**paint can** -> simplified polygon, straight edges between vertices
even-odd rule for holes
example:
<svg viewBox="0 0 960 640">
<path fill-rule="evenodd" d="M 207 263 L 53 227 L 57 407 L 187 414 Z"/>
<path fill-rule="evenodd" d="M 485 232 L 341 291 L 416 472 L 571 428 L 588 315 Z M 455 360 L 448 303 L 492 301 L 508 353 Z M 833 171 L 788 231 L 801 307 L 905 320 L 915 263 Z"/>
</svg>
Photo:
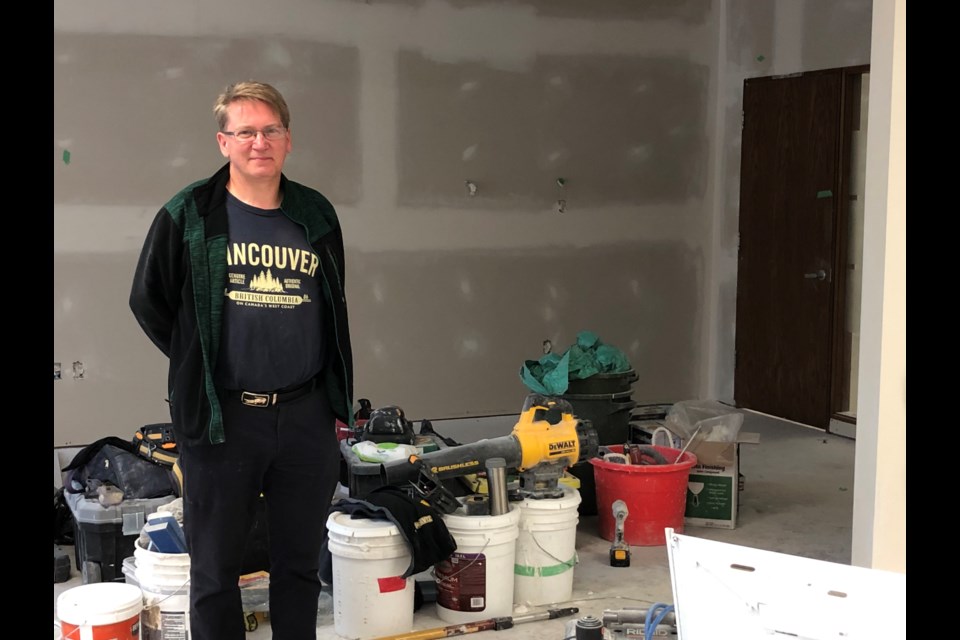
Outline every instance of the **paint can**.
<svg viewBox="0 0 960 640">
<path fill-rule="evenodd" d="M 60 621 L 61 639 L 80 640 L 140 640 L 140 619 L 143 603 L 141 590 L 136 586 L 115 582 L 86 584 L 66 590 L 57 599 L 57 615 Z"/>
<path fill-rule="evenodd" d="M 442 516 L 447 528 L 456 541 L 457 548 L 450 557 L 435 566 L 437 590 L 437 616 L 448 623 L 466 623 L 492 618 L 512 615 L 514 582 L 513 573 L 516 554 L 516 543 L 519 533 L 520 507 L 512 503 L 508 512 L 498 516 L 488 515 L 467 516 L 463 510 Z"/>
<path fill-rule="evenodd" d="M 190 558 L 188 553 L 162 553 L 146 549 L 137 544 L 134 549 L 135 575 L 143 595 L 144 608 L 141 616 L 144 637 L 153 640 L 177 640 L 190 637 Z"/>
<path fill-rule="evenodd" d="M 559 498 L 526 498 L 519 504 L 521 513 L 514 574 L 514 600 L 516 604 L 534 606 L 568 601 L 572 597 L 574 569 L 577 561 L 576 548 L 576 534 L 579 517 L 578 509 L 581 502 L 580 492 L 573 488 L 561 485 L 565 494 Z"/>
</svg>

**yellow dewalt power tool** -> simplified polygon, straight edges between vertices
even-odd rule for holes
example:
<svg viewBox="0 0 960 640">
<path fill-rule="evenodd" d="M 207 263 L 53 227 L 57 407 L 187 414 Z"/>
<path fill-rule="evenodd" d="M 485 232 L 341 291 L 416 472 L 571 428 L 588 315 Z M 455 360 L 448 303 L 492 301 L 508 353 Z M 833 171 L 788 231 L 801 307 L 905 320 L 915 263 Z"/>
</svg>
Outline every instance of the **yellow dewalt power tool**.
<svg viewBox="0 0 960 640">
<path fill-rule="evenodd" d="M 425 477 L 431 482 L 485 471 L 486 460 L 503 457 L 508 469 L 515 470 L 519 476 L 519 492 L 526 497 L 541 498 L 556 498 L 564 496 L 559 481 L 565 468 L 596 456 L 598 451 L 598 438 L 596 430 L 590 421 L 577 419 L 569 402 L 561 398 L 531 393 L 526 399 L 518 421 L 509 435 L 445 448 L 403 460 L 381 464 L 381 479 L 384 483 L 397 485 L 422 483 Z"/>
</svg>

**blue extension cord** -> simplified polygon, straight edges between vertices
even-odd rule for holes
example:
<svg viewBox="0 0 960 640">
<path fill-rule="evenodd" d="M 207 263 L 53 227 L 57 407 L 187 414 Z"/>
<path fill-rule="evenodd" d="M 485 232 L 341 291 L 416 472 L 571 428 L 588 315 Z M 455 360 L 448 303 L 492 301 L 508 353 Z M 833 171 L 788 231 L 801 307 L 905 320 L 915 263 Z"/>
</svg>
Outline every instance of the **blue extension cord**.
<svg viewBox="0 0 960 640">
<path fill-rule="evenodd" d="M 663 603 L 656 603 L 649 608 L 646 615 L 644 633 L 644 640 L 652 640 L 654 631 L 666 615 L 674 610 L 674 606 Z"/>
</svg>

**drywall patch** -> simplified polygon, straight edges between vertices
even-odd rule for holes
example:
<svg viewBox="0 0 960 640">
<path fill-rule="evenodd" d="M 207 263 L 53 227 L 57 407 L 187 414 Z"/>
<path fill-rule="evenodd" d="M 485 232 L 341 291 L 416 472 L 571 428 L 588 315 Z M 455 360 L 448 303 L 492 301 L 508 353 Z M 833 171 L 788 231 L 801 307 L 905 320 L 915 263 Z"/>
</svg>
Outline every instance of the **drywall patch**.
<svg viewBox="0 0 960 640">
<path fill-rule="evenodd" d="M 711 2 L 700 0 L 591 0 L 587 2 L 580 0 L 512 0 L 509 4 L 533 8 L 537 16 L 589 20 L 665 20 L 676 21 L 686 24 L 702 24 L 710 12 Z M 449 0 L 452 7 L 464 8 L 490 6 L 505 3 L 495 0 Z"/>
<path fill-rule="evenodd" d="M 634 398 L 646 402 L 674 401 L 696 396 L 698 389 L 701 257 L 683 241 L 607 245 L 582 249 L 559 247 L 524 250 L 433 251 L 365 253 L 350 250 L 347 254 L 351 332 L 358 344 L 354 351 L 357 394 L 379 405 L 397 403 L 409 413 L 433 418 L 517 413 L 528 390 L 518 376 L 523 360 L 540 358 L 545 337 L 557 352 L 571 346 L 580 330 L 590 330 L 627 353 L 639 376 Z M 463 296 L 463 278 L 469 279 L 470 296 Z"/>
<path fill-rule="evenodd" d="M 873 4 L 871 0 L 807 0 L 804 4 L 804 10 L 801 46 L 802 54 L 802 69 L 816 69 L 869 64 L 870 60 L 872 20 L 872 8 Z"/>
<path fill-rule="evenodd" d="M 521 70 L 528 68 L 536 53 L 537 18 L 529 6 L 515 3 L 479 4 L 467 7 L 454 7 L 441 0 L 428 0 L 420 8 L 417 19 L 422 28 L 418 33 L 417 46 L 434 60 L 455 63 L 467 60 L 484 59 L 492 66 L 500 69 Z M 491 47 L 491 38 L 495 38 L 496 46 Z"/>
<path fill-rule="evenodd" d="M 679 202 L 704 195 L 707 151 L 706 101 L 710 69 L 685 59 L 598 55 L 580 56 L 538 56 L 529 71 L 504 71 L 479 62 L 441 63 L 415 51 L 404 50 L 398 56 L 398 202 L 402 205 L 455 207 L 477 209 L 522 209 L 552 207 L 557 198 L 556 181 L 559 175 L 570 180 L 563 193 L 569 211 L 585 206 Z M 480 185 L 478 197 L 469 199 L 462 188 L 465 179 Z"/>
<path fill-rule="evenodd" d="M 54 388 L 54 447 L 77 442 L 90 443 L 107 434 L 123 435 L 130 433 L 139 425 L 169 420 L 169 407 L 165 401 L 167 393 L 167 359 L 143 333 L 129 307 L 129 294 L 138 255 L 134 252 L 122 253 L 55 253 L 53 258 L 54 280 L 53 294 L 54 298 L 53 329 L 54 352 L 65 368 L 62 379 Z"/>
<path fill-rule="evenodd" d="M 228 83 L 253 77 L 274 83 L 284 94 L 291 109 L 294 153 L 289 156 L 285 171 L 290 178 L 310 184 L 338 203 L 352 203 L 360 197 L 359 125 L 359 58 L 355 48 L 302 41 L 101 34 L 71 34 L 54 32 L 54 140 L 71 140 L 72 162 L 68 165 L 58 156 L 54 173 L 54 200 L 56 204 L 145 205 L 159 206 L 184 186 L 214 172 L 224 162 L 215 140 L 216 125 L 210 108 L 216 96 Z"/>
<path fill-rule="evenodd" d="M 364 0 L 366 4 L 410 7 L 418 10 L 426 5 L 444 4 L 455 10 L 504 9 L 514 11 L 519 10 L 541 17 L 593 20 L 637 20 L 647 21 L 662 20 L 679 22 L 685 24 L 703 24 L 710 14 L 712 2 L 704 0 L 591 0 L 587 2 L 580 0 L 448 0 L 441 2 L 434 0 Z"/>
<path fill-rule="evenodd" d="M 735 67 L 743 70 L 750 76 L 764 75 L 771 67 L 770 53 L 774 51 L 773 38 L 776 2 L 757 2 L 753 0 L 728 0 L 727 11 L 727 58 Z M 735 90 L 742 93 L 742 87 L 738 86 Z"/>
<path fill-rule="evenodd" d="M 591 56 L 543 56 L 538 61 L 538 70 L 543 69 L 541 76 L 561 75 L 565 79 L 563 91 L 554 91 L 552 85 L 540 83 L 539 143 L 548 149 L 559 148 L 566 150 L 569 159 L 551 165 L 550 170 L 571 178 L 567 193 L 571 211 L 579 205 L 591 206 L 599 204 L 679 202 L 704 195 L 707 151 L 706 134 L 706 105 L 709 71 L 707 67 L 679 58 L 595 55 Z"/>
<path fill-rule="evenodd" d="M 397 158 L 399 174 L 398 199 L 400 204 L 440 205 L 482 208 L 500 205 L 510 198 L 517 198 L 529 193 L 530 187 L 523 179 L 511 180 L 506 176 L 532 164 L 534 151 L 529 147 L 530 131 L 535 127 L 533 97 L 524 87 L 528 74 L 493 69 L 482 63 L 469 62 L 459 63 L 438 62 L 412 50 L 398 53 L 398 137 Z M 464 188 L 466 179 L 480 186 L 476 198 L 471 198 Z M 508 166 L 502 173 L 494 168 L 498 162 Z M 462 91 L 463 85 L 471 85 L 471 91 Z M 502 104 L 508 95 L 512 105 Z"/>
</svg>

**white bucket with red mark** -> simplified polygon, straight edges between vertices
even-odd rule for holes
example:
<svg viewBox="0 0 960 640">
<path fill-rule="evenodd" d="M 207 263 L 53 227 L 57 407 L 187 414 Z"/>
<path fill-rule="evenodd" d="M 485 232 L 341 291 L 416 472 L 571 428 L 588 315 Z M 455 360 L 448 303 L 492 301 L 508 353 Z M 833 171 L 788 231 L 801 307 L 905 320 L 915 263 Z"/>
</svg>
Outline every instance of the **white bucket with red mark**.
<svg viewBox="0 0 960 640">
<path fill-rule="evenodd" d="M 414 588 L 414 577 L 402 578 L 402 574 L 409 568 L 412 559 L 409 545 L 397 526 L 388 520 L 364 518 L 352 519 L 350 513 L 334 512 L 327 519 L 328 546 L 332 559 L 334 626 L 337 634 L 346 638 L 371 638 L 408 632 L 413 628 Z"/>
</svg>

